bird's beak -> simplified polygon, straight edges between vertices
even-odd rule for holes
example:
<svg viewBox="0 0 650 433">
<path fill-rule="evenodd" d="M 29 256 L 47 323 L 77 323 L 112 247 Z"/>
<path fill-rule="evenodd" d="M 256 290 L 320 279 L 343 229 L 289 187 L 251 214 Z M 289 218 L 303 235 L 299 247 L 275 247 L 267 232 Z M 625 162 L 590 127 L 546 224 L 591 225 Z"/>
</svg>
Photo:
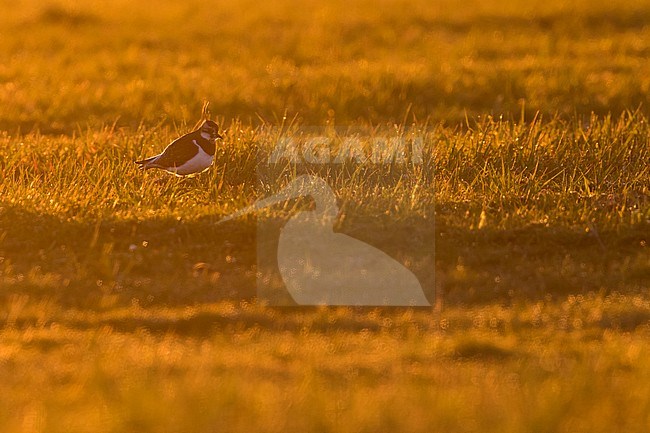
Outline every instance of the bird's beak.
<svg viewBox="0 0 650 433">
<path fill-rule="evenodd" d="M 334 204 L 326 202 L 327 198 L 323 199 L 323 195 L 327 195 L 327 192 L 321 190 L 322 184 L 318 183 L 314 184 L 310 176 L 304 175 L 299 177 L 275 195 L 259 200 L 253 204 L 245 208 L 235 212 L 221 219 L 217 224 L 225 222 L 287 200 L 307 196 L 312 196 L 318 205 L 320 197 L 324 211 L 328 208 L 333 208 L 338 212 L 334 198 Z"/>
<path fill-rule="evenodd" d="M 284 201 L 297 197 L 298 196 L 288 193 L 286 189 L 275 195 L 268 198 L 259 200 L 253 204 L 245 208 L 228 215 L 220 220 L 217 224 L 218 224 L 237 218 L 278 203 Z"/>
<path fill-rule="evenodd" d="M 218 139 L 223 139 L 223 136 L 221 134 L 217 133 L 216 136 Z"/>
</svg>

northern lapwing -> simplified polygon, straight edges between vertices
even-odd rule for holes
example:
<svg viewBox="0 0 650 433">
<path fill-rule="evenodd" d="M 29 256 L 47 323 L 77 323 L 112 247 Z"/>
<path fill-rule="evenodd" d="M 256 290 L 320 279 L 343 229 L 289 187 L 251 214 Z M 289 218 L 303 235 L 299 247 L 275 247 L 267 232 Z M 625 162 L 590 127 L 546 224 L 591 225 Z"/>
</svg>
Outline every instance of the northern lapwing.
<svg viewBox="0 0 650 433">
<path fill-rule="evenodd" d="M 175 140 L 166 147 L 162 153 L 139 161 L 134 161 L 144 170 L 155 168 L 164 170 L 180 176 L 185 176 L 202 172 L 208 169 L 213 161 L 216 148 L 216 140 L 224 138 L 219 133 L 219 127 L 213 120 L 205 120 L 199 128 Z"/>
</svg>

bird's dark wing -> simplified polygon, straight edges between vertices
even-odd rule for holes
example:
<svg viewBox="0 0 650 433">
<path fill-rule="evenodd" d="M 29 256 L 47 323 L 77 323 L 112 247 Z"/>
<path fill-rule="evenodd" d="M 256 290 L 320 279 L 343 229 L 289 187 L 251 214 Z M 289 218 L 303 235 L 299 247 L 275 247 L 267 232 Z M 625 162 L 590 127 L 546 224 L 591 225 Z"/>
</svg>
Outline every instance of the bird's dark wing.
<svg viewBox="0 0 650 433">
<path fill-rule="evenodd" d="M 155 166 L 166 167 L 177 167 L 182 165 L 193 157 L 198 153 L 198 147 L 195 143 L 195 138 L 192 134 L 188 134 L 179 138 L 168 145 L 160 156 L 155 162 Z"/>
</svg>

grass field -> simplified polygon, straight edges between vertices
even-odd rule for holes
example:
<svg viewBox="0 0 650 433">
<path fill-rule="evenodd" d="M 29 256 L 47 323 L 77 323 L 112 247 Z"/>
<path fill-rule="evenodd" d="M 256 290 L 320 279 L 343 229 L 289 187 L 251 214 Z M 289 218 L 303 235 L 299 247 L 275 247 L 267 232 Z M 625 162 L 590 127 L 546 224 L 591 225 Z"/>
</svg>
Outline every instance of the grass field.
<svg viewBox="0 0 650 433">
<path fill-rule="evenodd" d="M 5 432 L 176 432 L 311 431 L 334 432 L 419 431 L 560 432 L 646 432 L 650 426 L 650 143 L 650 1 L 591 1 L 372 1 L 173 2 L 140 5 L 126 2 L 0 2 L 0 171 L 0 431 Z M 319 130 L 341 138 L 349 131 L 361 131 L 361 138 L 418 136 L 423 142 L 421 163 L 339 167 L 331 182 L 341 213 L 335 227 L 420 267 L 416 272 L 433 308 L 268 307 L 256 299 L 256 219 L 252 216 L 217 225 L 221 218 L 282 187 L 285 177 L 260 184 L 259 163 L 268 157 L 279 136 Z M 188 179 L 137 170 L 132 161 L 158 151 L 200 119 L 204 99 L 226 132 L 210 171 Z M 293 200 L 259 216 L 280 223 L 309 203 Z"/>
</svg>

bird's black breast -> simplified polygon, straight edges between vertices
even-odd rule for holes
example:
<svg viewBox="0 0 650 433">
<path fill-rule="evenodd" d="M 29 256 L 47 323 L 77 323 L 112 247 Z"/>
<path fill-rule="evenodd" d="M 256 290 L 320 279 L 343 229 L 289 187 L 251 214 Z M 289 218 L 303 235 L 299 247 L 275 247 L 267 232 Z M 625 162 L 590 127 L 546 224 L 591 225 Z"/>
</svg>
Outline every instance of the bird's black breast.
<svg viewBox="0 0 650 433">
<path fill-rule="evenodd" d="M 197 133 L 197 137 L 195 139 L 196 141 L 204 151 L 208 154 L 212 156 L 215 154 L 216 150 L 216 142 L 213 140 L 207 140 L 202 137 L 200 133 Z"/>
</svg>

